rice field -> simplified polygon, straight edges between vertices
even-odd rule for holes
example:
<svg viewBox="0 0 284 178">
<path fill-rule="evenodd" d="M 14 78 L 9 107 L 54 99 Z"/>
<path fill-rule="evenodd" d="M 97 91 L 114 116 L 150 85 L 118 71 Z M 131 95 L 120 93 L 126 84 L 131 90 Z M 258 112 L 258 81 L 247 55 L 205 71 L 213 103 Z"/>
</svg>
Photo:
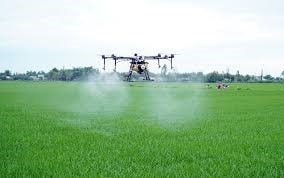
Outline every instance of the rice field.
<svg viewBox="0 0 284 178">
<path fill-rule="evenodd" d="M 107 83 L 55 82 L 8 82 L 0 81 L 0 177 L 150 177 L 284 177 L 284 84 L 232 84 L 227 90 L 216 90 L 214 85 L 185 83 L 125 83 L 121 82 Z"/>
</svg>

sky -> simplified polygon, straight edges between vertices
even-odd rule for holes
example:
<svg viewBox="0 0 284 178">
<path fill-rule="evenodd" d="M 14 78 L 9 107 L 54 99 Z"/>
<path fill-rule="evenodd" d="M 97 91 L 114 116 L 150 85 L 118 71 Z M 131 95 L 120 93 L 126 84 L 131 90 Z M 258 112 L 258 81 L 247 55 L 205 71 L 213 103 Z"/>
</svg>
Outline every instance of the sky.
<svg viewBox="0 0 284 178">
<path fill-rule="evenodd" d="M 34 0 L 0 0 L 0 72 L 9 69 L 15 72 L 24 72 L 30 70 L 41 71 L 48 71 L 54 67 L 61 68 L 68 68 L 90 66 L 101 69 L 103 63 L 100 54 L 111 54 L 131 56 L 135 53 L 142 55 L 149 55 L 177 53 L 174 63 L 175 71 L 180 72 L 202 72 L 207 73 L 213 71 L 236 73 L 237 69 L 242 74 L 260 75 L 261 70 L 276 77 L 284 70 L 284 1 L 278 0 L 201 0 L 197 1 L 193 0 L 101 0 L 50 0 L 46 1 Z M 128 63 L 119 63 L 118 71 L 128 71 Z M 149 66 L 152 72 L 159 72 L 158 66 L 154 64 Z M 113 70 L 113 62 L 107 62 L 107 70 Z M 169 62 L 164 62 L 165 64 L 169 66 Z"/>
</svg>

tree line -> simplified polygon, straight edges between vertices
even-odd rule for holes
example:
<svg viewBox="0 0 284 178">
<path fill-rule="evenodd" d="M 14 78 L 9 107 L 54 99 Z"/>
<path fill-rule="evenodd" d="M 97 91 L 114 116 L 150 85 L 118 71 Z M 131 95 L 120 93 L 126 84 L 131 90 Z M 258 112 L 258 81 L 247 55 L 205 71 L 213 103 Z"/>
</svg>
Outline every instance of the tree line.
<svg viewBox="0 0 284 178">
<path fill-rule="evenodd" d="M 238 70 L 236 74 L 224 73 L 220 73 L 216 71 L 211 72 L 207 74 L 200 72 L 182 73 L 168 72 L 166 66 L 162 66 L 161 73 L 150 73 L 151 79 L 152 77 L 155 81 L 174 82 L 172 81 L 189 82 L 205 82 L 209 83 L 222 82 L 284 82 L 284 70 L 279 77 L 273 77 L 270 75 L 261 76 L 247 75 L 241 75 Z M 91 77 L 95 78 L 100 75 L 100 70 L 92 67 L 78 67 L 80 68 L 66 69 L 60 69 L 54 68 L 47 72 L 41 71 L 38 72 L 34 71 L 28 71 L 25 73 L 13 73 L 9 70 L 3 71 L 5 72 L 0 72 L 0 80 L 38 80 L 61 81 L 79 81 L 87 80 Z M 142 80 L 144 75 L 140 75 L 134 72 L 132 76 L 132 80 Z M 122 79 L 123 79 L 127 76 L 128 72 L 116 72 L 117 76 Z"/>
<path fill-rule="evenodd" d="M 39 72 L 33 71 L 28 71 L 25 73 L 13 73 L 9 70 L 7 70 L 2 73 L 0 73 L 0 80 L 40 80 L 61 81 L 75 81 L 86 80 L 89 76 L 93 75 L 97 75 L 99 74 L 99 70 L 92 67 L 78 67 L 80 68 L 66 69 L 60 69 L 54 68 L 48 72 L 40 71 Z"/>
</svg>

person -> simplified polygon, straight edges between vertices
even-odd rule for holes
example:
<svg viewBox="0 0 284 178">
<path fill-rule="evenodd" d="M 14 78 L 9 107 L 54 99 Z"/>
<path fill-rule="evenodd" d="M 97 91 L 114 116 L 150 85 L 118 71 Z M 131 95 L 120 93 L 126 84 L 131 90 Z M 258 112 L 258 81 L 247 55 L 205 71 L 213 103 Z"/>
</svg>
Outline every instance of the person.
<svg viewBox="0 0 284 178">
<path fill-rule="evenodd" d="M 222 88 L 222 84 L 220 83 L 219 82 L 216 86 L 217 89 L 221 89 Z"/>
</svg>

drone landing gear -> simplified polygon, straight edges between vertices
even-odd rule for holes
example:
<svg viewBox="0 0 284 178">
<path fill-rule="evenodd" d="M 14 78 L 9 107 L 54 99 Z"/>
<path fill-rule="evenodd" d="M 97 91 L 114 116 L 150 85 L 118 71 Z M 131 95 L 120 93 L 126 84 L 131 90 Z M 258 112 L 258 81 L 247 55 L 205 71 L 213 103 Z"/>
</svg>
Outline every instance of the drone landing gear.
<svg viewBox="0 0 284 178">
<path fill-rule="evenodd" d="M 130 82 L 131 81 L 131 77 L 133 72 L 134 64 L 131 64 L 130 66 L 129 73 L 128 73 L 126 81 Z"/>
</svg>

